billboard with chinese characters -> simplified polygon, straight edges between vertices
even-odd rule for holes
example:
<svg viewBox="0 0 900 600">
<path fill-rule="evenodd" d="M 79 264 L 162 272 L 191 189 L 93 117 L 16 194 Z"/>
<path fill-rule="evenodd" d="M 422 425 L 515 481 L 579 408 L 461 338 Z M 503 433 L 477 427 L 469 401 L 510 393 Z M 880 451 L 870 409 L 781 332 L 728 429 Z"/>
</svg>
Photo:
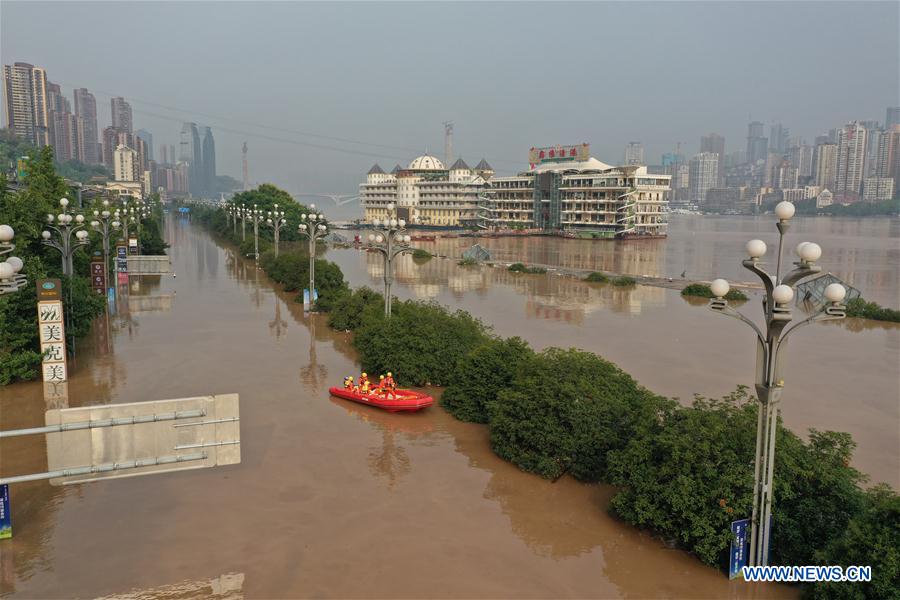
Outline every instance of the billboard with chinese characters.
<svg viewBox="0 0 900 600">
<path fill-rule="evenodd" d="M 547 147 L 532 147 L 529 152 L 529 163 L 532 167 L 547 162 L 563 162 L 568 161 L 579 162 L 588 160 L 590 156 L 589 144 L 585 143 L 580 145 L 558 145 Z"/>
</svg>

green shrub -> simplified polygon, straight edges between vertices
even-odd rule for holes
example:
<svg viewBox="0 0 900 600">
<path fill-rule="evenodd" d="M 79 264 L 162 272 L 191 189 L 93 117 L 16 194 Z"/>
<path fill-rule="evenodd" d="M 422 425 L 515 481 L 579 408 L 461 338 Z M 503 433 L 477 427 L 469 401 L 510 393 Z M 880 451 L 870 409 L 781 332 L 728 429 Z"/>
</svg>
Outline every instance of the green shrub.
<svg viewBox="0 0 900 600">
<path fill-rule="evenodd" d="M 852 599 L 883 599 L 900 597 L 900 496 L 885 483 L 866 491 L 861 509 L 851 517 L 844 530 L 842 535 L 832 540 L 816 553 L 814 564 L 850 566 L 867 565 L 872 567 L 872 581 L 868 583 L 848 583 L 836 582 L 812 584 L 806 591 L 806 597 L 818 599 L 845 598 Z"/>
<path fill-rule="evenodd" d="M 894 322 L 900 322 L 900 310 L 883 307 L 874 302 L 868 302 L 861 298 L 858 298 L 847 301 L 847 316 L 876 320 Z"/>
<path fill-rule="evenodd" d="M 617 276 L 611 280 L 612 285 L 620 287 L 627 287 L 636 285 L 637 282 L 635 278 L 628 276 Z"/>
<path fill-rule="evenodd" d="M 591 272 L 585 279 L 585 281 L 595 283 L 605 283 L 609 281 L 608 277 L 602 273 L 598 272 Z"/>
<path fill-rule="evenodd" d="M 551 348 L 525 361 L 520 369 L 522 373 L 508 389 L 501 391 L 496 402 L 490 404 L 490 436 L 492 448 L 501 457 L 512 462 L 524 470 L 536 473 L 547 478 L 557 478 L 567 471 L 580 480 L 595 482 L 603 479 L 607 468 L 607 452 L 624 447 L 628 440 L 655 421 L 660 410 L 672 402 L 655 396 L 641 387 L 627 374 L 614 365 L 593 354 L 573 349 L 567 350 Z"/>
<path fill-rule="evenodd" d="M 508 271 L 516 273 L 543 274 L 547 272 L 546 268 L 540 267 L 528 267 L 522 263 L 514 263 L 508 267 Z"/>
<path fill-rule="evenodd" d="M 456 375 L 441 397 L 442 405 L 459 420 L 472 422 L 487 423 L 489 418 L 489 404 L 495 401 L 499 392 L 510 387 L 519 376 L 521 366 L 526 359 L 532 357 L 534 353 L 525 341 L 517 337 L 503 339 L 492 339 L 480 345 L 464 356 L 457 366 Z"/>
<path fill-rule="evenodd" d="M 475 258 L 467 257 L 456 263 L 460 266 L 474 266 L 479 264 L 477 260 Z"/>
<path fill-rule="evenodd" d="M 377 373 L 391 371 L 398 381 L 406 385 L 446 385 L 452 382 L 457 375 L 455 368 L 463 356 L 488 339 L 485 326 L 465 311 L 450 313 L 438 304 L 409 301 L 394 303 L 391 319 L 387 319 L 382 316 L 368 315 L 356 331 L 353 342 L 360 354 L 360 359 L 364 370 Z"/>
<path fill-rule="evenodd" d="M 271 279 L 283 285 L 285 290 L 290 292 L 303 290 L 309 286 L 309 256 L 299 251 L 287 252 L 281 252 L 277 258 L 271 250 L 260 256 L 260 265 Z M 342 272 L 336 264 L 322 259 L 316 259 L 315 266 L 315 282 L 320 298 L 336 295 L 346 292 L 348 285 L 344 282 Z"/>
<path fill-rule="evenodd" d="M 707 298 L 713 298 L 714 296 L 709 285 L 698 283 L 687 285 L 681 292 L 681 296 L 691 296 Z M 746 295 L 742 291 L 735 289 L 730 289 L 728 293 L 725 296 L 725 300 L 744 301 L 748 299 Z"/>
<path fill-rule="evenodd" d="M 346 331 L 355 331 L 368 319 L 380 317 L 383 313 L 384 300 L 383 295 L 378 293 L 367 287 L 362 287 L 355 290 L 334 296 L 321 298 L 316 309 L 329 313 L 328 325 L 334 329 Z"/>
<path fill-rule="evenodd" d="M 420 248 L 416 248 L 412 253 L 412 257 L 414 261 L 421 264 L 428 261 L 432 258 L 432 254 L 426 250 Z"/>
<path fill-rule="evenodd" d="M 672 408 L 663 414 L 663 418 L 632 438 L 623 448 L 610 453 L 609 482 L 621 488 L 610 504 L 610 511 L 631 524 L 650 529 L 695 554 L 704 562 L 724 569 L 731 541 L 730 522 L 751 516 L 757 404 L 742 387 L 722 400 L 697 397 L 690 408 Z M 812 431 L 808 445 L 789 430 L 779 427 L 776 444 L 774 511 L 771 564 L 812 564 L 812 552 L 840 534 L 860 503 L 859 473 L 847 465 L 852 444 L 846 434 Z"/>
</svg>

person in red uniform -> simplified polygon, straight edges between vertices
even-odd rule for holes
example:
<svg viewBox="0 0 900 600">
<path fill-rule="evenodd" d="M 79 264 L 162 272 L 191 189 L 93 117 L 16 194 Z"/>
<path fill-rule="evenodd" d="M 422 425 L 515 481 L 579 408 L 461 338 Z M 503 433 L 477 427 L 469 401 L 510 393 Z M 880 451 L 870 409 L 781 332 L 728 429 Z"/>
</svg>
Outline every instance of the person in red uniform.
<svg viewBox="0 0 900 600">
<path fill-rule="evenodd" d="M 383 388 L 385 391 L 385 395 L 391 397 L 395 398 L 395 394 L 396 384 L 392 376 L 392 372 L 388 372 L 384 380 L 383 384 Z"/>
</svg>

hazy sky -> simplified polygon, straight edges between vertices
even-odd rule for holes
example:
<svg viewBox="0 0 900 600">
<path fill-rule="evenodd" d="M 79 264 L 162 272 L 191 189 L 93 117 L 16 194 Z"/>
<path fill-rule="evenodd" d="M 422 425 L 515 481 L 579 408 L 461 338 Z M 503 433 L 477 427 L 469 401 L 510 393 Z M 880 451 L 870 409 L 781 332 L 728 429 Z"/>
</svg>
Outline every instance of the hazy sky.
<svg viewBox="0 0 900 600">
<path fill-rule="evenodd" d="M 155 145 L 178 142 L 181 121 L 212 125 L 217 144 L 218 172 L 241 178 L 240 144 L 248 140 L 252 182 L 270 181 L 294 191 L 352 193 L 376 159 L 386 170 L 427 150 L 443 156 L 443 120 L 455 121 L 455 151 L 473 165 L 484 155 L 504 174 L 523 169 L 529 146 L 589 142 L 595 157 L 617 164 L 628 140 L 643 141 L 651 164 L 680 140 L 686 153 L 698 152 L 700 135 L 713 130 L 725 135 L 727 152 L 744 148 L 748 115 L 767 124 L 780 119 L 794 134 L 808 138 L 852 119 L 884 119 L 885 107 L 899 104 L 898 2 L 756 3 L 464 3 L 62 2 L 14 2 L 2 1 L 2 63 L 24 61 L 43 66 L 71 99 L 71 88 L 85 86 L 97 95 L 101 128 L 109 124 L 109 95 L 122 95 L 133 104 L 136 127 L 152 131 Z M 307 144 L 342 148 L 341 153 Z M 365 143 L 332 140 L 307 133 Z"/>
</svg>

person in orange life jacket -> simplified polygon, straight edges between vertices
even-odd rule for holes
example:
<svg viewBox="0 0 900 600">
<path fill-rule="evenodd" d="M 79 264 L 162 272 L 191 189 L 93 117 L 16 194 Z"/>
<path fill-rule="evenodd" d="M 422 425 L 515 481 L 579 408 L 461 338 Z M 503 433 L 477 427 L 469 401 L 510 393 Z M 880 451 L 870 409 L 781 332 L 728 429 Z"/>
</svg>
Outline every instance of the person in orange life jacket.
<svg viewBox="0 0 900 600">
<path fill-rule="evenodd" d="M 383 386 L 388 396 L 395 397 L 394 392 L 396 388 L 396 385 L 391 372 L 388 372 L 386 378 L 384 379 Z"/>
<path fill-rule="evenodd" d="M 363 394 L 369 394 L 370 392 L 370 383 L 367 377 L 366 379 L 360 381 L 359 391 Z"/>
<path fill-rule="evenodd" d="M 353 383 L 353 376 L 349 376 L 344 378 L 344 389 L 348 391 L 353 391 L 354 384 Z"/>
</svg>

